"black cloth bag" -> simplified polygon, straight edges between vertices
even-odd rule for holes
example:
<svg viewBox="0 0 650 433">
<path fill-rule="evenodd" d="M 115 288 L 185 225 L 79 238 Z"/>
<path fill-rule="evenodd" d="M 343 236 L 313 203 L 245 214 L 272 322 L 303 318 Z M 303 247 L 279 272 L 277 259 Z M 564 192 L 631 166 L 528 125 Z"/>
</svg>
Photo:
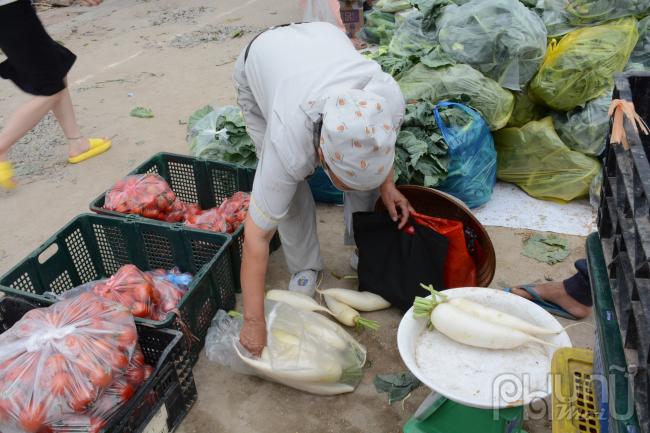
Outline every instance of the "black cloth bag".
<svg viewBox="0 0 650 433">
<path fill-rule="evenodd" d="M 359 212 L 353 214 L 353 224 L 354 236 L 359 252 L 358 274 L 359 278 L 359 290 L 375 293 L 383 297 L 393 305 L 404 311 L 412 306 L 415 296 L 427 296 L 429 292 L 421 288 L 420 283 L 431 284 L 437 289 L 444 288 L 444 264 L 447 256 L 448 240 L 442 235 L 429 228 L 420 225 L 411 219 L 409 223 L 415 228 L 410 234 L 405 230 L 398 230 L 397 225 L 387 213 Z"/>
</svg>

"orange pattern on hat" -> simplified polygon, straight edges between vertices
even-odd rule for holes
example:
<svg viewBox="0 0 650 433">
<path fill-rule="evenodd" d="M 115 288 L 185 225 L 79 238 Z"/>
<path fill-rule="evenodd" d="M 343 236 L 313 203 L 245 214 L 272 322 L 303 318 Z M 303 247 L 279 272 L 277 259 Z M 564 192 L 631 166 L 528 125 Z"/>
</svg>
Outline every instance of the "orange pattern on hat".
<svg viewBox="0 0 650 433">
<path fill-rule="evenodd" d="M 367 164 L 365 160 L 361 160 L 359 165 L 361 169 L 365 169 L 367 168 Z"/>
<path fill-rule="evenodd" d="M 362 147 L 362 145 L 360 141 L 356 139 L 355 139 L 352 141 L 353 147 L 360 148 Z"/>
<path fill-rule="evenodd" d="M 339 98 L 337 102 L 339 104 L 337 105 L 343 106 L 347 103 L 346 102 L 344 98 Z"/>
</svg>

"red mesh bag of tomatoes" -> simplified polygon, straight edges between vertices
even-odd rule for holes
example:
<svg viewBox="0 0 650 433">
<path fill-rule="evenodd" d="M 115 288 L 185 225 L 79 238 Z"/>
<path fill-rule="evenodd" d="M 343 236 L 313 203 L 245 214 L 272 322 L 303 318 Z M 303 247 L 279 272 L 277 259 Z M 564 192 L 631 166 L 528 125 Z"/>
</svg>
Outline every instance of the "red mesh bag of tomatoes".
<svg viewBox="0 0 650 433">
<path fill-rule="evenodd" d="M 245 221 L 248 211 L 250 200 L 250 195 L 243 192 L 237 192 L 231 197 L 225 200 L 219 208 L 226 221 L 231 228 L 230 234 L 231 233 L 237 230 Z"/>
<path fill-rule="evenodd" d="M 219 208 L 211 208 L 211 209 L 203 211 L 193 215 L 189 215 L 184 223 L 189 227 L 217 232 L 230 233 L 232 232 L 232 226 L 229 224 Z"/>
<path fill-rule="evenodd" d="M 154 309 L 154 305 L 158 303 L 158 298 L 157 293 L 154 289 L 155 284 L 153 278 L 140 270 L 134 265 L 128 264 L 121 267 L 113 276 L 94 285 L 91 290 L 94 294 L 103 298 L 119 303 L 128 308 L 133 316 L 143 318 L 151 318 Z"/>
<path fill-rule="evenodd" d="M 98 297 L 90 293 L 85 293 L 72 299 L 59 302 L 47 308 L 34 309 L 25 314 L 15 325 L 0 336 L 0 431 L 7 432 L 45 433 L 54 431 L 53 426 L 62 422 L 68 415 L 85 413 L 115 380 L 126 373 L 136 347 L 137 335 L 133 318 L 125 307 Z"/>
<path fill-rule="evenodd" d="M 168 184 L 163 178 L 156 174 L 143 174 L 141 175 L 130 175 L 120 180 L 106 193 L 105 198 L 104 208 L 110 210 L 122 213 L 142 215 L 143 217 L 161 220 L 165 220 L 170 213 L 178 211 L 178 205 L 174 206 L 177 201 L 177 197 Z"/>
<path fill-rule="evenodd" d="M 169 271 L 163 269 L 159 269 L 147 272 L 153 279 L 154 283 L 154 290 L 156 293 L 157 301 L 152 312 L 152 319 L 160 321 L 164 320 L 169 312 L 175 311 L 181 300 L 187 291 L 192 278 L 192 274 L 182 273 L 176 268 Z"/>
</svg>

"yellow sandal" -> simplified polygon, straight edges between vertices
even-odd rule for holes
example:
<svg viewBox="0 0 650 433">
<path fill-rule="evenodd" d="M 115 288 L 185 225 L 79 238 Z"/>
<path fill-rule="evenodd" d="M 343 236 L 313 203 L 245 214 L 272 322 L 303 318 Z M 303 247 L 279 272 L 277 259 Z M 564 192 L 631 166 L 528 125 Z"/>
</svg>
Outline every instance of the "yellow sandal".
<svg viewBox="0 0 650 433">
<path fill-rule="evenodd" d="M 7 190 L 12 190 L 17 186 L 13 179 L 14 176 L 13 169 L 11 162 L 7 161 L 0 161 L 0 188 Z"/>
<path fill-rule="evenodd" d="M 76 156 L 68 158 L 68 162 L 72 164 L 76 164 L 85 161 L 101 154 L 105 152 L 111 148 L 112 142 L 113 141 L 109 140 L 98 138 L 88 138 L 89 145 L 89 149 L 86 151 Z"/>
</svg>

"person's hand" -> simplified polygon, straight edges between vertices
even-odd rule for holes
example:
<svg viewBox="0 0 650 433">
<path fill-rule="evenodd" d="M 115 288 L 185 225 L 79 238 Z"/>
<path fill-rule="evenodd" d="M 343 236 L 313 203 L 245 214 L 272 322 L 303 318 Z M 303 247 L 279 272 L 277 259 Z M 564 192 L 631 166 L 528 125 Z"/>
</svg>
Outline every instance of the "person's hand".
<svg viewBox="0 0 650 433">
<path fill-rule="evenodd" d="M 266 324 L 264 319 L 259 320 L 253 319 L 245 319 L 240 334 L 240 343 L 254 356 L 259 357 L 267 342 L 267 337 Z"/>
<path fill-rule="evenodd" d="M 80 3 L 84 6 L 97 6 L 101 4 L 103 0 L 80 0 Z"/>
<path fill-rule="evenodd" d="M 408 200 L 396 187 L 392 182 L 384 183 L 380 188 L 380 193 L 382 200 L 394 222 L 399 222 L 398 227 L 401 230 L 406 224 L 410 215 L 414 210 L 411 206 Z"/>
</svg>

